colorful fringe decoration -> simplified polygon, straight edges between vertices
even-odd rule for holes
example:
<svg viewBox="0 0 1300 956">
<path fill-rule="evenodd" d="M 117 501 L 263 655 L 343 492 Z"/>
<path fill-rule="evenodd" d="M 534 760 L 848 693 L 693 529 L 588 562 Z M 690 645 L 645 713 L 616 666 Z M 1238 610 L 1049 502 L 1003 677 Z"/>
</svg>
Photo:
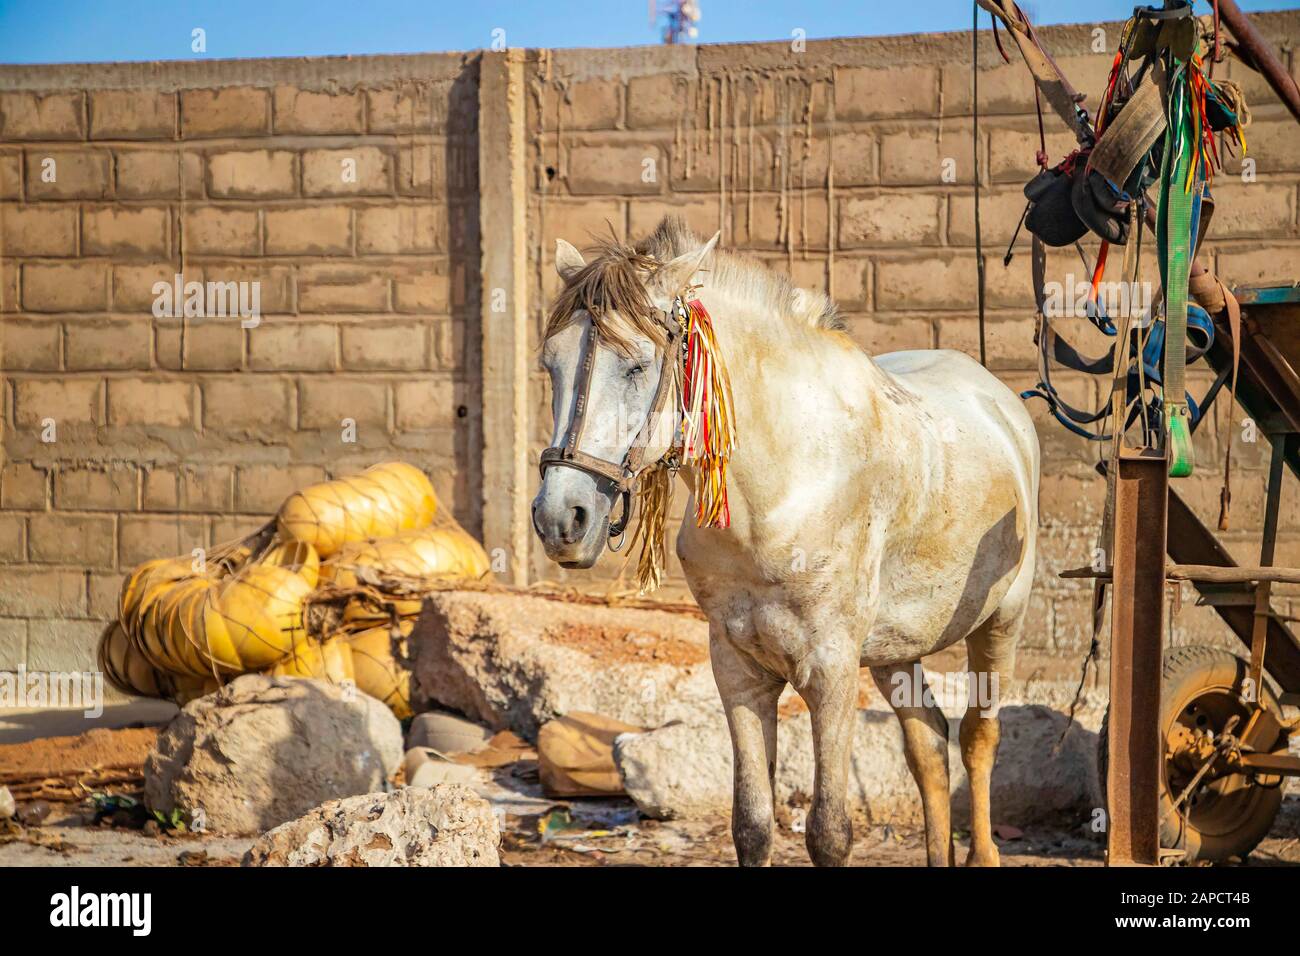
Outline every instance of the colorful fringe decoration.
<svg viewBox="0 0 1300 956">
<path fill-rule="evenodd" d="M 673 479 L 680 464 L 695 463 L 696 526 L 728 529 L 730 518 L 727 490 L 727 465 L 735 445 L 731 388 L 728 374 L 720 359 L 711 320 L 704 306 L 697 300 L 678 299 L 674 311 L 683 331 L 681 378 L 681 443 L 675 463 L 662 460 L 643 472 L 638 483 L 636 509 L 640 519 L 631 544 L 640 546 L 637 573 L 640 594 L 646 594 L 659 589 L 666 560 L 666 525 L 671 503 Z M 670 372 L 666 361 L 664 375 Z"/>
<path fill-rule="evenodd" d="M 717 356 L 717 346 L 710 317 L 702 304 L 696 298 L 685 302 L 685 336 L 682 399 L 682 462 L 696 462 L 695 498 L 697 527 L 729 528 L 730 520 L 726 483 L 727 465 L 735 444 L 732 422 L 732 398 L 729 376 Z"/>
</svg>

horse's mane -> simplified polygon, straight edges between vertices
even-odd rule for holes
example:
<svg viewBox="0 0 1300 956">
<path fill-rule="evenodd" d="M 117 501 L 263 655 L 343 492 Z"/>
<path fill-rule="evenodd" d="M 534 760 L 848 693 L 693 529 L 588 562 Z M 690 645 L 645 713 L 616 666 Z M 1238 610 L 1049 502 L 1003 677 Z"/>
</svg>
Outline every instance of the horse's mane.
<svg viewBox="0 0 1300 956">
<path fill-rule="evenodd" d="M 589 312 L 600 334 L 618 348 L 627 346 L 624 336 L 606 316 L 616 312 L 637 331 L 661 345 L 665 339 L 645 285 L 658 265 L 700 248 L 704 243 L 677 217 L 665 217 L 650 235 L 631 246 L 612 238 L 595 240 L 596 255 L 566 283 L 551 307 L 543 338 L 548 338 L 568 325 L 577 311 Z M 714 250 L 703 263 L 707 287 L 721 289 L 767 308 L 795 325 L 841 331 L 846 327 L 828 296 L 795 287 L 787 278 L 754 261 L 724 251 Z"/>
</svg>

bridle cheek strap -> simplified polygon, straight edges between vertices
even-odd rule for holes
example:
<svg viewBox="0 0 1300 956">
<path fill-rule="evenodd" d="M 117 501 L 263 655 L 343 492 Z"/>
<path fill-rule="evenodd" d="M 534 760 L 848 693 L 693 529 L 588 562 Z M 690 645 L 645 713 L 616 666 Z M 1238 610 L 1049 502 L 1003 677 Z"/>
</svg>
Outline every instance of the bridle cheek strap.
<svg viewBox="0 0 1300 956">
<path fill-rule="evenodd" d="M 586 338 L 586 347 L 576 386 L 576 396 L 573 417 L 560 445 L 544 448 L 539 461 L 539 470 L 543 481 L 548 468 L 558 466 L 570 467 L 607 480 L 612 483 L 623 501 L 622 515 L 616 520 L 610 520 L 609 539 L 621 538 L 626 531 L 632 512 L 631 496 L 644 464 L 645 450 L 666 407 L 672 399 L 680 368 L 678 357 L 681 334 L 670 314 L 666 314 L 664 323 L 667 339 L 656 393 L 644 423 L 621 463 L 616 463 L 582 452 L 580 446 L 586 422 L 590 390 L 596 355 L 598 330 L 593 322 Z"/>
</svg>

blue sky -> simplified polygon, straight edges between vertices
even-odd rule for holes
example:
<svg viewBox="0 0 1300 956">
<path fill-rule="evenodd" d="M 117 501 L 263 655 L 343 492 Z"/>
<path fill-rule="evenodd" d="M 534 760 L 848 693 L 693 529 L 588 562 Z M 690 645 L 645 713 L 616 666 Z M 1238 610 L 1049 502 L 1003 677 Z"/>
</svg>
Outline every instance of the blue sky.
<svg viewBox="0 0 1300 956">
<path fill-rule="evenodd" d="M 625 46 L 659 42 L 650 24 L 648 0 L 281 0 L 0 0 L 0 64 L 197 58 L 191 50 L 191 31 L 198 26 L 207 32 L 207 58 L 425 52 L 472 49 L 490 46 L 493 29 L 504 29 L 507 45 L 523 47 Z M 810 38 L 969 29 L 971 0 L 699 0 L 702 11 L 699 42 L 731 42 L 788 39 L 797 27 Z M 1020 0 L 1037 24 L 1120 19 L 1130 14 L 1135 0 Z M 1289 0 L 1241 0 L 1246 11 L 1293 8 Z M 1208 10 L 1207 0 L 1198 0 L 1198 10 Z"/>
</svg>

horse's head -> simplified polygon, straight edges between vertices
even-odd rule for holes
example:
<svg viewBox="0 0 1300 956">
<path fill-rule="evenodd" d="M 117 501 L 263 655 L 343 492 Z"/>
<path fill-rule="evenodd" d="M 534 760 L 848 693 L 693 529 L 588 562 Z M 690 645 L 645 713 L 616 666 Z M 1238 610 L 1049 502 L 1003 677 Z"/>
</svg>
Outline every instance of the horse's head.
<svg viewBox="0 0 1300 956">
<path fill-rule="evenodd" d="M 614 243 L 605 244 L 601 256 L 587 264 L 576 248 L 562 240 L 557 241 L 556 268 L 565 285 L 551 310 L 541 359 L 551 379 L 554 428 L 550 448 L 543 454 L 543 482 L 532 506 L 533 524 L 548 557 L 567 568 L 593 567 L 609 537 L 615 502 L 634 486 L 640 471 L 660 460 L 670 449 L 680 419 L 675 374 L 677 355 L 666 356 L 674 298 L 690 284 L 700 264 L 716 243 L 716 236 L 708 244 L 663 264 Z M 625 521 L 630 503 L 625 499 L 615 533 Z"/>
</svg>

